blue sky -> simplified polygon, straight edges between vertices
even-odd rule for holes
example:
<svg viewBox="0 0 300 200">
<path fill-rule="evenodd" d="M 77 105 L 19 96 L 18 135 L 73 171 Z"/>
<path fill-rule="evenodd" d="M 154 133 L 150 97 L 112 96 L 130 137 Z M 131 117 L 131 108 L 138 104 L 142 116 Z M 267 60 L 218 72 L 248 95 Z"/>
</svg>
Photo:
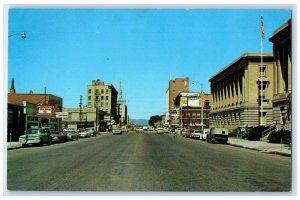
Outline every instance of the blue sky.
<svg viewBox="0 0 300 200">
<path fill-rule="evenodd" d="M 148 119 L 151 115 L 162 114 L 166 111 L 166 91 L 168 87 L 168 80 L 180 77 L 189 77 L 191 81 L 197 81 L 203 83 L 205 93 L 210 93 L 209 78 L 217 72 L 246 52 L 260 52 L 260 16 L 263 16 L 265 29 L 264 52 L 272 52 L 272 44 L 268 40 L 276 29 L 286 22 L 291 16 L 291 10 L 273 9 L 233 10 L 185 9 L 126 9 L 29 9 L 9 9 L 8 22 L 8 35 L 24 31 L 28 36 L 24 41 L 17 37 L 9 37 L 8 42 L 8 69 L 7 80 L 9 89 L 12 78 L 15 78 L 15 86 L 17 93 L 28 93 L 30 89 L 35 93 L 44 93 L 44 88 L 47 87 L 47 92 L 63 98 L 65 108 L 78 107 L 80 95 L 83 95 L 83 103 L 86 104 L 86 86 L 96 79 L 103 81 L 107 84 L 112 83 L 118 91 L 119 80 L 122 80 L 123 88 L 123 97 L 127 100 L 128 110 L 130 118 L 141 118 Z M 189 85 L 191 91 L 200 91 L 200 86 Z"/>
</svg>

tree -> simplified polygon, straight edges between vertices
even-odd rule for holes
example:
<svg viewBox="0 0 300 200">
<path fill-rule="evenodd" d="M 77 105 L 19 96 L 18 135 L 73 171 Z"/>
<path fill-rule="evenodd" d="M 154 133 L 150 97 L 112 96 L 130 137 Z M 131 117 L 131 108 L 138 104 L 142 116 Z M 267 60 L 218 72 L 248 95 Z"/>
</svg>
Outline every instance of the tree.
<svg viewBox="0 0 300 200">
<path fill-rule="evenodd" d="M 155 123 L 160 122 L 162 119 L 162 117 L 157 115 L 153 115 L 155 116 L 151 116 L 148 122 L 149 125 L 155 127 Z"/>
</svg>

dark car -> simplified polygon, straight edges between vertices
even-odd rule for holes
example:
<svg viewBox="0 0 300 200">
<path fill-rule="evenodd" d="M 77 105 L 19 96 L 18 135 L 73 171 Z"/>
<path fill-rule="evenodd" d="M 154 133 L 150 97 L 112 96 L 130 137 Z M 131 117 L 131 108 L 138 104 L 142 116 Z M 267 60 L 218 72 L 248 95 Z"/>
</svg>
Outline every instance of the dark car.
<svg viewBox="0 0 300 200">
<path fill-rule="evenodd" d="M 51 135 L 52 138 L 52 142 L 66 142 L 68 140 L 68 136 L 62 132 L 52 132 Z"/>
</svg>

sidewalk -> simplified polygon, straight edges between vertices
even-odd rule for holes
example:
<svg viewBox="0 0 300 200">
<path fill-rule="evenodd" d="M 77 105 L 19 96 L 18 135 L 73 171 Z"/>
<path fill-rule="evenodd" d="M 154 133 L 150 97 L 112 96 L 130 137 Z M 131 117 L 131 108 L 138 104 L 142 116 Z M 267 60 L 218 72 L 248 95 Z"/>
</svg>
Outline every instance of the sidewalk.
<svg viewBox="0 0 300 200">
<path fill-rule="evenodd" d="M 263 141 L 250 141 L 242 139 L 239 139 L 232 137 L 231 136 L 228 140 L 228 144 L 234 146 L 256 150 L 264 153 L 277 154 L 285 156 L 291 156 L 291 148 L 289 145 L 281 144 L 283 145 L 279 144 L 270 143 Z"/>
<path fill-rule="evenodd" d="M 7 150 L 12 149 L 21 148 L 22 146 L 22 144 L 18 142 L 7 142 Z"/>
</svg>

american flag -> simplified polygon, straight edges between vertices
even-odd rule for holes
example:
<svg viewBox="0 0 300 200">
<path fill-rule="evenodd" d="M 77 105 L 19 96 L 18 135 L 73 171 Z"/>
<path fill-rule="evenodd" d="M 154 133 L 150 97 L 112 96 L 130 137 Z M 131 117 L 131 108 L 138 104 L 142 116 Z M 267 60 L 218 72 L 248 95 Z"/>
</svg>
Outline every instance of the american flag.
<svg viewBox="0 0 300 200">
<path fill-rule="evenodd" d="M 261 15 L 261 38 L 264 39 L 264 27 L 263 22 L 263 18 Z"/>
</svg>

